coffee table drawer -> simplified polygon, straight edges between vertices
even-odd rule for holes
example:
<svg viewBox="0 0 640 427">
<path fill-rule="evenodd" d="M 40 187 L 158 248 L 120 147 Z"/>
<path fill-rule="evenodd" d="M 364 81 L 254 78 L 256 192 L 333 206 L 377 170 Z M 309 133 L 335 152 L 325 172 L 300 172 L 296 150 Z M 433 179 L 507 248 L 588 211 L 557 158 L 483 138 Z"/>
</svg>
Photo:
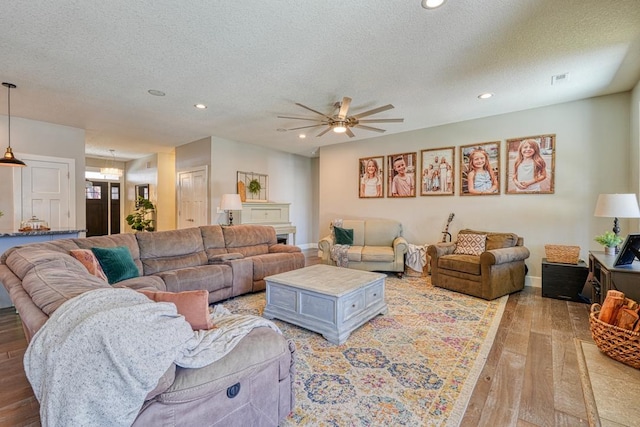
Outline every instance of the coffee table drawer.
<svg viewBox="0 0 640 427">
<path fill-rule="evenodd" d="M 363 311 L 365 307 L 365 297 L 364 292 L 358 292 L 344 298 L 343 313 L 343 321 L 347 321 L 347 320 Z"/>
<path fill-rule="evenodd" d="M 368 287 L 365 290 L 365 306 L 368 307 L 379 302 L 384 300 L 384 282 L 381 282 Z"/>
<path fill-rule="evenodd" d="M 297 307 L 296 301 L 297 299 L 297 292 L 294 290 L 281 287 L 273 287 L 268 295 L 269 303 L 287 310 L 296 311 Z"/>
</svg>

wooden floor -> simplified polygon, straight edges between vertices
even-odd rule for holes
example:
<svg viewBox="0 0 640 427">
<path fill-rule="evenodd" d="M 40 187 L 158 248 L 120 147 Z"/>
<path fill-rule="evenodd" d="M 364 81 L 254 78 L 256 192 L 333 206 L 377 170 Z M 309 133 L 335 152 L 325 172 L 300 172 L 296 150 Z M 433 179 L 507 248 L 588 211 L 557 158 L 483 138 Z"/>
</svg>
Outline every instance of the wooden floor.
<svg viewBox="0 0 640 427">
<path fill-rule="evenodd" d="M 537 426 L 588 426 L 573 337 L 591 340 L 588 325 L 588 305 L 545 298 L 540 297 L 540 289 L 528 287 L 523 291 L 510 296 L 492 349 L 473 393 L 461 426 L 516 426 L 520 427 Z M 24 373 L 22 362 L 26 344 L 19 318 L 13 309 L 0 309 L 0 426 L 39 426 L 38 405 Z M 316 250 L 305 251 L 308 265 L 317 264 Z"/>
</svg>

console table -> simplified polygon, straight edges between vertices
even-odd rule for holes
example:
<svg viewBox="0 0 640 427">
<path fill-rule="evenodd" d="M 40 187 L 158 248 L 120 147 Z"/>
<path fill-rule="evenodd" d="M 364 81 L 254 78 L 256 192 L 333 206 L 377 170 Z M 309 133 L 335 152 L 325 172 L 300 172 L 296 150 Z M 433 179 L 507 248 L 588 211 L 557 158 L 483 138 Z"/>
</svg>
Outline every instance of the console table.
<svg viewBox="0 0 640 427">
<path fill-rule="evenodd" d="M 608 290 L 618 290 L 622 292 L 629 298 L 640 301 L 640 263 L 637 259 L 630 265 L 614 267 L 615 255 L 605 255 L 604 252 L 593 251 L 589 253 L 589 274 L 591 275 L 592 293 L 592 302 L 602 304 L 606 296 Z"/>
<path fill-rule="evenodd" d="M 289 219 L 289 209 L 290 203 L 258 202 L 243 202 L 241 211 L 234 211 L 234 218 L 236 224 L 252 224 L 267 225 L 275 227 L 277 237 L 282 237 L 288 242 L 290 233 L 293 237 L 292 242 L 295 246 L 295 241 L 296 227 L 292 225 Z"/>
<path fill-rule="evenodd" d="M 8 249 L 15 246 L 31 243 L 42 242 L 61 239 L 73 238 L 77 238 L 80 232 L 86 232 L 85 229 L 79 230 L 71 229 L 48 230 L 42 231 L 36 230 L 24 232 L 19 232 L 11 230 L 0 230 L 0 254 L 4 253 Z M 7 291 L 0 281 L 0 308 L 10 307 L 13 305 Z"/>
</svg>

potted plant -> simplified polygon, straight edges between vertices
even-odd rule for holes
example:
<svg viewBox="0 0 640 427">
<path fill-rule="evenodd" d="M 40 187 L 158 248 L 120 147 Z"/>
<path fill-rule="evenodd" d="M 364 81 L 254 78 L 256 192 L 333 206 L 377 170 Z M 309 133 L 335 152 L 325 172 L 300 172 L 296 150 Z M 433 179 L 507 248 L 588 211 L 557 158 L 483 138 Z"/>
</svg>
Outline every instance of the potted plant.
<svg viewBox="0 0 640 427">
<path fill-rule="evenodd" d="M 608 231 L 601 235 L 596 236 L 594 240 L 605 247 L 605 252 L 607 255 L 611 255 L 615 254 L 615 248 L 624 240 L 619 236 L 612 231 Z"/>
<path fill-rule="evenodd" d="M 136 202 L 136 208 L 133 213 L 129 214 L 126 218 L 126 220 L 133 230 L 138 231 L 154 231 L 155 229 L 153 215 L 152 215 L 155 211 L 155 207 L 152 202 L 138 195 Z"/>
</svg>

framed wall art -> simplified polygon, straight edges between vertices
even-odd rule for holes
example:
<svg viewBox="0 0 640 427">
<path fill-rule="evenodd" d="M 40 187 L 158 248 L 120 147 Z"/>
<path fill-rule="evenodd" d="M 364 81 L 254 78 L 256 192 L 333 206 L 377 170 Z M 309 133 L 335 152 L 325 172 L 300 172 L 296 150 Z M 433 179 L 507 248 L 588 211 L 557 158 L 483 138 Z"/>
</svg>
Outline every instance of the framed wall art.
<svg viewBox="0 0 640 427">
<path fill-rule="evenodd" d="M 505 178 L 506 182 L 505 189 L 506 194 L 554 194 L 555 140 L 555 134 L 507 139 L 507 157 Z"/>
<path fill-rule="evenodd" d="M 416 193 L 416 162 L 417 154 L 415 153 L 406 153 L 390 155 L 387 156 L 387 185 L 388 197 L 398 198 L 403 197 L 415 197 Z"/>
<path fill-rule="evenodd" d="M 384 156 L 378 156 L 359 159 L 359 173 L 358 192 L 360 198 L 383 198 L 384 196 L 383 190 L 384 176 Z"/>
<path fill-rule="evenodd" d="M 460 167 L 461 195 L 495 195 L 500 194 L 499 178 L 500 162 L 500 141 L 468 145 L 460 147 L 460 158 L 461 163 Z"/>
<path fill-rule="evenodd" d="M 443 195 L 453 195 L 455 188 L 454 182 L 455 172 L 455 147 L 446 147 L 448 148 L 427 149 L 421 151 L 421 172 L 419 176 L 420 192 L 420 196 Z"/>
</svg>

